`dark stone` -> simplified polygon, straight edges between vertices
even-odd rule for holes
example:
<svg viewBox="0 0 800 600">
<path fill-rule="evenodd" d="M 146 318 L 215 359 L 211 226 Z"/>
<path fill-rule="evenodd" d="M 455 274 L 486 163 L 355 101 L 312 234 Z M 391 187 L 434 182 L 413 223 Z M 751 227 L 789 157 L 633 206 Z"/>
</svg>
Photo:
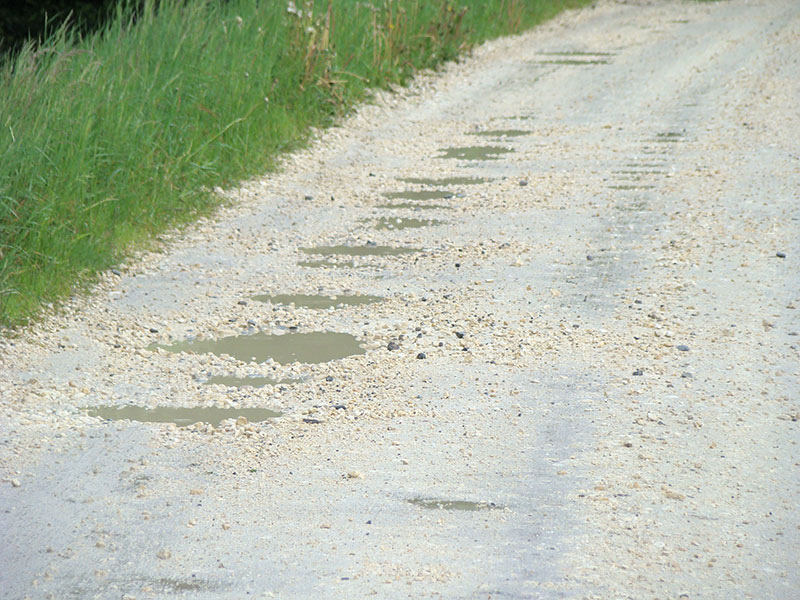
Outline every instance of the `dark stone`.
<svg viewBox="0 0 800 600">
<path fill-rule="evenodd" d="M 465 337 L 465 332 L 461 331 L 456 331 L 455 334 L 457 338 L 462 339 Z"/>
<path fill-rule="evenodd" d="M 425 359 L 427 358 L 425 353 L 424 352 L 420 352 L 416 357 L 418 359 Z"/>
<path fill-rule="evenodd" d="M 111 273 L 117 276 L 121 276 L 122 274 L 119 270 L 115 269 L 111 269 Z"/>
<path fill-rule="evenodd" d="M 636 369 L 638 370 L 634 370 L 632 374 L 634 376 L 643 376 L 643 370 L 641 369 Z"/>
<path fill-rule="evenodd" d="M 333 408 L 337 410 L 346 410 L 346 405 L 342 405 L 340 404 L 338 405 L 334 405 Z"/>
<path fill-rule="evenodd" d="M 391 351 L 399 349 L 399 344 L 393 341 L 390 341 L 387 345 L 387 349 Z"/>
<path fill-rule="evenodd" d="M 322 421 L 318 419 L 310 418 L 303 418 L 303 422 L 309 424 L 318 424 L 322 423 Z"/>
<path fill-rule="evenodd" d="M 779 258 L 786 258 L 786 254 L 783 252 L 780 251 L 776 253 L 776 256 Z"/>
<path fill-rule="evenodd" d="M 152 333 L 158 333 L 158 330 L 154 328 L 149 328 L 149 332 Z"/>
<path fill-rule="evenodd" d="M 457 262 L 456 264 L 455 262 L 455 267 L 458 268 L 460 268 L 461 264 Z"/>
<path fill-rule="evenodd" d="M 238 300 L 238 305 L 245 306 L 247 306 L 248 302 L 244 300 L 240 300 L 239 302 Z"/>
<path fill-rule="evenodd" d="M 688 372 L 684 372 L 681 374 L 681 378 L 685 378 L 689 379 L 693 378 L 693 377 L 692 373 Z"/>
<path fill-rule="evenodd" d="M 588 254 L 586 256 L 586 260 L 588 261 L 592 261 L 594 257 L 592 255 Z"/>
<path fill-rule="evenodd" d="M 681 344 L 676 346 L 677 349 L 684 352 L 689 351 L 689 347 L 688 346 L 684 344 Z"/>
<path fill-rule="evenodd" d="M 328 376 L 326 376 L 325 381 L 330 382 L 332 382 L 334 379 L 334 377 L 330 375 Z"/>
<path fill-rule="evenodd" d="M 520 186 L 523 187 L 528 185 L 528 181 L 526 180 L 520 180 L 519 183 Z"/>
</svg>

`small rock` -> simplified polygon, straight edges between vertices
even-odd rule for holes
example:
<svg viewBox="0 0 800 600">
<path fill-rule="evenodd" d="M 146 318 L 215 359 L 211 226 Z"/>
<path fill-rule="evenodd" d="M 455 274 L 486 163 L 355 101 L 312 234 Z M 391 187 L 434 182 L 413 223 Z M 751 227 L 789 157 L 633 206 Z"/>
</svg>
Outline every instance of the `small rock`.
<svg viewBox="0 0 800 600">
<path fill-rule="evenodd" d="M 326 376 L 325 381 L 330 382 L 332 382 L 334 379 L 334 377 L 330 375 L 328 376 Z"/>
<path fill-rule="evenodd" d="M 17 479 L 11 479 L 10 482 L 12 486 L 13 487 L 17 488 L 21 486 L 21 482 Z"/>
<path fill-rule="evenodd" d="M 111 273 L 116 276 L 120 276 L 123 274 L 117 269 L 111 269 Z"/>
<path fill-rule="evenodd" d="M 633 371 L 632 375 L 635 376 L 643 376 L 643 370 L 641 369 L 637 369 Z"/>
<path fill-rule="evenodd" d="M 666 498 L 674 500 L 679 500 L 681 501 L 685 499 L 685 495 L 681 494 L 670 489 L 663 485 L 662 490 Z"/>
<path fill-rule="evenodd" d="M 248 421 L 246 417 L 239 415 L 241 416 L 238 416 L 235 423 L 237 427 L 242 427 L 248 424 Z"/>
<path fill-rule="evenodd" d="M 318 424 L 322 423 L 322 421 L 318 419 L 312 418 L 303 418 L 302 421 L 307 424 Z"/>
<path fill-rule="evenodd" d="M 588 261 L 592 261 L 594 259 L 593 255 L 589 254 L 586 255 L 586 260 Z"/>
<path fill-rule="evenodd" d="M 784 252 L 778 251 L 780 252 L 776 252 L 776 256 L 779 258 L 786 258 L 786 254 Z"/>
<path fill-rule="evenodd" d="M 523 187 L 528 185 L 528 181 L 526 180 L 520 180 L 519 183 L 520 186 Z"/>
<path fill-rule="evenodd" d="M 204 490 L 195 488 L 196 489 L 191 489 L 189 493 L 191 495 L 202 495 Z"/>
<path fill-rule="evenodd" d="M 154 328 L 149 328 L 149 332 L 152 333 L 158 333 L 158 330 Z"/>
<path fill-rule="evenodd" d="M 456 333 L 455 331 L 455 336 L 460 339 L 462 339 L 466 336 L 465 332 L 461 331 L 457 331 Z"/>
<path fill-rule="evenodd" d="M 461 264 L 457 262 L 456 261 L 455 266 L 456 268 L 460 268 Z"/>
<path fill-rule="evenodd" d="M 686 352 L 689 351 L 689 347 L 687 345 L 683 344 L 680 344 L 675 347 L 680 351 Z"/>
<path fill-rule="evenodd" d="M 421 352 L 417 354 L 416 358 L 419 359 L 425 359 L 427 358 L 426 353 L 422 352 Z"/>
<path fill-rule="evenodd" d="M 394 341 L 390 341 L 387 345 L 387 349 L 391 351 L 399 349 L 399 344 L 398 344 Z"/>
<path fill-rule="evenodd" d="M 364 479 L 364 474 L 358 471 L 351 471 L 347 473 L 347 479 Z"/>
<path fill-rule="evenodd" d="M 231 526 L 229 523 L 222 523 L 221 528 L 222 526 L 222 529 L 227 531 L 228 530 L 232 527 Z"/>
<path fill-rule="evenodd" d="M 162 550 L 159 550 L 157 554 L 156 553 L 157 558 L 164 560 L 168 559 L 171 557 L 171 553 L 169 550 L 165 549 L 160 549 Z"/>
<path fill-rule="evenodd" d="M 689 372 L 684 372 L 681 374 L 681 378 L 684 378 L 689 379 L 693 378 L 693 374 Z"/>
<path fill-rule="evenodd" d="M 245 306 L 247 306 L 248 302 L 244 300 L 240 300 L 239 302 L 238 300 L 238 305 Z"/>
</svg>

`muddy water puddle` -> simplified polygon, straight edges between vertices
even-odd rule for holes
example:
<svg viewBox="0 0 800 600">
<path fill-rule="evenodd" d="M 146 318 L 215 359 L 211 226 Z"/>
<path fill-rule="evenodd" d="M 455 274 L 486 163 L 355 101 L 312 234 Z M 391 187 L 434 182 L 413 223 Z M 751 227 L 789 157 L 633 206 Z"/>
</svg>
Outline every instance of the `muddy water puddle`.
<svg viewBox="0 0 800 600">
<path fill-rule="evenodd" d="M 254 334 L 246 334 L 223 337 L 218 339 L 209 339 L 182 341 L 168 345 L 154 344 L 149 349 L 159 348 L 174 353 L 184 352 L 200 354 L 228 355 L 240 361 L 261 363 L 271 358 L 282 365 L 293 362 L 308 363 L 320 363 L 366 353 L 354 336 L 345 333 L 327 332 L 289 333 L 278 335 L 259 332 Z"/>
<path fill-rule="evenodd" d="M 628 190 L 644 190 L 653 189 L 657 187 L 654 185 L 624 185 L 612 185 L 606 186 L 610 189 L 621 190 L 623 191 Z"/>
<path fill-rule="evenodd" d="M 388 199 L 417 200 L 422 201 L 454 198 L 455 193 L 444 190 L 423 190 L 411 191 L 389 192 L 382 194 Z"/>
<path fill-rule="evenodd" d="M 338 308 L 348 306 L 355 306 L 375 303 L 383 300 L 381 296 L 363 295 L 319 295 L 297 294 L 279 294 L 277 295 L 261 295 L 253 296 L 252 300 L 278 305 L 291 306 L 302 308 L 318 309 L 322 310 L 332 308 Z"/>
<path fill-rule="evenodd" d="M 438 210 L 442 209 L 447 210 L 452 210 L 452 206 L 431 204 L 420 204 L 408 202 L 403 203 L 394 203 L 377 205 L 376 208 L 389 209 L 400 209 L 423 210 Z"/>
<path fill-rule="evenodd" d="M 399 181 L 406 183 L 430 186 L 466 185 L 476 185 L 486 183 L 492 180 L 488 178 L 476 177 L 466 177 L 452 176 L 454 177 L 437 178 L 439 179 L 429 178 L 416 178 L 412 177 L 406 178 L 400 178 Z"/>
<path fill-rule="evenodd" d="M 451 147 L 442 149 L 444 154 L 435 158 L 466 160 L 470 161 L 493 160 L 499 159 L 502 155 L 514 152 L 515 150 L 499 146 L 466 146 L 464 147 Z"/>
<path fill-rule="evenodd" d="M 436 509 L 454 511 L 475 511 L 501 509 L 502 507 L 494 503 L 486 502 L 477 502 L 461 500 L 416 497 L 406 500 L 411 504 L 427 509 Z"/>
<path fill-rule="evenodd" d="M 484 137 L 494 137 L 498 138 L 507 137 L 519 137 L 531 134 L 531 131 L 518 129 L 497 129 L 493 130 L 489 130 L 472 132 L 469 134 Z"/>
<path fill-rule="evenodd" d="M 376 221 L 374 228 L 378 230 L 399 230 L 415 228 L 420 228 L 434 226 L 444 223 L 440 220 L 430 219 L 400 218 L 383 217 Z"/>
<path fill-rule="evenodd" d="M 337 245 L 333 246 L 322 246 L 300 249 L 303 253 L 311 255 L 332 256 L 340 255 L 347 256 L 397 256 L 419 252 L 420 250 L 416 248 L 370 245 L 356 246 Z"/>
<path fill-rule="evenodd" d="M 300 261 L 296 264 L 301 267 L 316 268 L 358 268 L 353 261 L 343 261 L 321 260 L 315 261 Z"/>
<path fill-rule="evenodd" d="M 302 381 L 289 379 L 277 380 L 268 377 L 252 376 L 241 377 L 231 376 L 212 376 L 203 383 L 207 385 L 220 385 L 233 388 L 246 387 L 260 388 L 269 385 L 290 385 Z"/>
<path fill-rule="evenodd" d="M 87 415 L 109 420 L 127 420 L 151 423 L 173 423 L 181 427 L 187 426 L 199 422 L 209 423 L 217 428 L 223 420 L 244 417 L 249 422 L 257 423 L 277 417 L 282 414 L 268 409 L 248 408 L 227 408 L 205 407 L 186 408 L 180 407 L 158 407 L 153 409 L 136 406 L 117 407 L 113 406 L 99 406 L 88 410 Z"/>
</svg>

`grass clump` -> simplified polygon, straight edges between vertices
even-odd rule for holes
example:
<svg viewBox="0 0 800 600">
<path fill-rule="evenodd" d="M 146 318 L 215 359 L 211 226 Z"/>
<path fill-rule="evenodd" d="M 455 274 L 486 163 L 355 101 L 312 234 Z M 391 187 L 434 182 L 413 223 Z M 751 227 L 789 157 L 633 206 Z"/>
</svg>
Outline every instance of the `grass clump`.
<svg viewBox="0 0 800 600">
<path fill-rule="evenodd" d="M 47 303 L 56 302 L 92 282 L 97 272 L 109 268 L 159 232 L 208 212 L 220 201 L 210 190 L 273 169 L 277 156 L 304 143 L 312 127 L 325 127 L 366 97 L 370 88 L 404 83 L 416 69 L 436 67 L 479 41 L 527 28 L 564 8 L 584 4 L 586 0 L 405 0 L 280 2 L 249 0 L 212 1 L 146 0 L 143 5 L 122 4 L 102 30 L 82 38 L 64 26 L 39 46 L 28 44 L 0 65 L 0 326 L 13 327 L 27 323 Z"/>
</svg>

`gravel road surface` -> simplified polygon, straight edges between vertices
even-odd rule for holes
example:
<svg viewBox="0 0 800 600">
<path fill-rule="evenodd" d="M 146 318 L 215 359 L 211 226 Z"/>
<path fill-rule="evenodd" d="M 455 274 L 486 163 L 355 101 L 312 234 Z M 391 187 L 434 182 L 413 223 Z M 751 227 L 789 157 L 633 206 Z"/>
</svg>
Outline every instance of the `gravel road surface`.
<svg viewBox="0 0 800 600">
<path fill-rule="evenodd" d="M 233 201 L 213 218 L 163 240 L 163 248 L 105 276 L 93 294 L 18 336 L 0 340 L 0 597 L 5 598 L 601 598 L 800 598 L 800 359 L 800 4 L 795 0 L 732 0 L 721 2 L 600 2 L 517 37 L 493 41 L 440 73 L 421 75 L 409 89 L 381 95 L 337 128 L 321 133 L 310 149 L 287 158 L 281 172 L 224 192 Z M 123 419 L 104 408 L 129 405 L 151 409 L 227 409 L 219 419 L 188 411 L 188 427 Z M 273 297 L 279 294 L 337 296 L 329 309 Z M 376 296 L 353 304 L 346 295 Z"/>
</svg>

